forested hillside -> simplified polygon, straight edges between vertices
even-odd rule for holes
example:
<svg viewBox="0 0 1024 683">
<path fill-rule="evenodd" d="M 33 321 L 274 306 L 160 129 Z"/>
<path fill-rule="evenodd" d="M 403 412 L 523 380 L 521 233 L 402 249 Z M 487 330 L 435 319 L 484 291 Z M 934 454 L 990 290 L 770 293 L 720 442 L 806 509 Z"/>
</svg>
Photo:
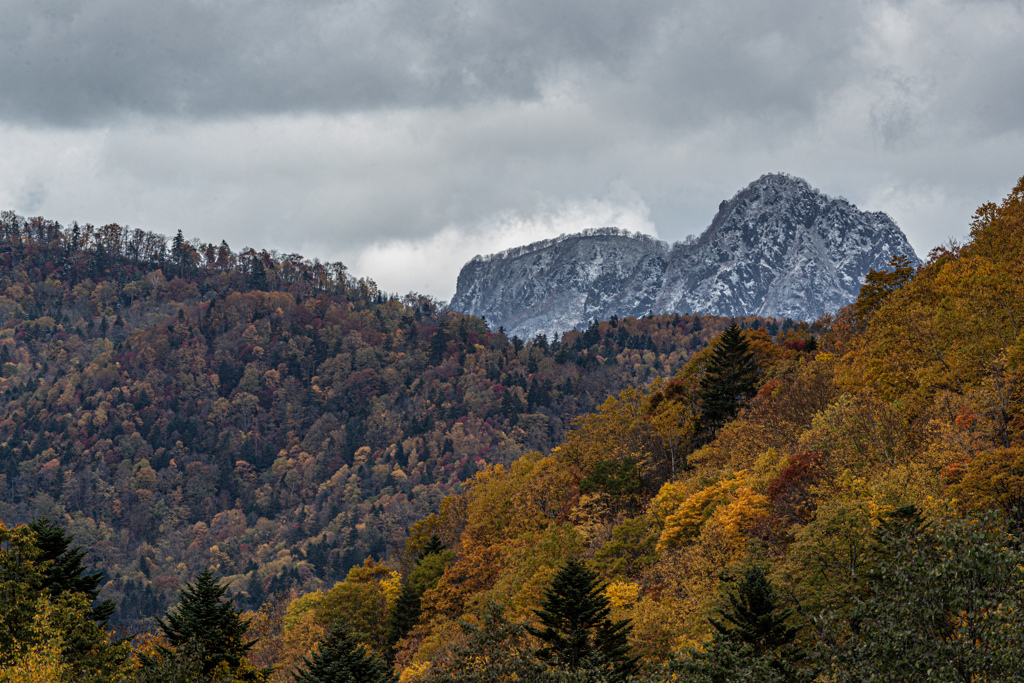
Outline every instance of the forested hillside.
<svg viewBox="0 0 1024 683">
<path fill-rule="evenodd" d="M 818 345 L 776 344 L 763 331 L 732 329 L 668 380 L 625 390 L 579 421 L 551 453 L 527 453 L 510 467 L 496 465 L 478 474 L 466 491 L 444 502 L 441 512 L 413 526 L 410 554 L 433 532 L 454 552 L 432 586 L 421 593 L 421 615 L 395 649 L 403 680 L 438 680 L 465 665 L 466 645 L 483 646 L 470 635 L 453 638 L 458 621 L 485 619 L 489 605 L 501 605 L 507 621 L 534 623 L 546 589 L 569 557 L 582 557 L 603 576 L 613 620 L 630 619 L 632 651 L 654 672 L 661 663 L 686 680 L 811 680 L 1021 680 L 1024 625 L 1024 205 L 1024 179 L 1003 203 L 978 209 L 967 245 L 936 249 L 918 270 L 897 258 L 887 272 L 872 272 L 856 303 L 822 324 L 826 332 Z M 511 639 L 505 646 L 492 642 L 489 657 L 516 650 Z"/>
<path fill-rule="evenodd" d="M 100 248 L 61 264 L 67 285 L 30 267 L 29 248 L 11 248 L 8 272 L 24 272 L 7 290 L 6 365 L 5 521 L 45 514 L 59 521 L 0 528 L 0 641 L 12 652 L 0 672 L 64 672 L 31 680 L 159 681 L 337 681 L 449 683 L 510 680 L 556 682 L 1021 681 L 1024 659 L 1024 177 L 1004 202 L 979 208 L 967 244 L 936 249 L 919 268 L 900 258 L 869 276 L 856 303 L 811 329 L 781 329 L 777 322 L 657 317 L 603 322 L 558 340 L 509 341 L 476 319 L 441 313 L 428 301 L 398 302 L 338 276 L 314 287 L 316 264 L 301 263 L 291 285 L 282 259 L 243 253 L 230 267 L 167 256 L 135 271 L 125 256 L 125 281 L 75 279 L 73 262 L 87 269 Z M 140 614 L 128 582 L 180 598 L 154 634 L 119 643 L 102 637 L 110 607 L 93 601 L 109 593 Z M 101 596 L 63 535 L 70 530 L 114 582 Z M 91 295 L 106 285 L 117 295 L 100 309 Z M 65 253 L 65 234 L 37 253 Z"/>
<path fill-rule="evenodd" d="M 561 441 L 572 419 L 591 410 L 613 392 L 671 374 L 726 326 L 725 319 L 670 316 L 604 322 L 560 339 L 512 340 L 477 318 L 446 312 L 426 297 L 388 297 L 367 280 L 350 278 L 342 264 L 185 241 L 112 225 L 67 228 L 39 218 L 26 221 L 6 212 L 0 221 L 0 515 L 9 525 L 44 516 L 62 523 L 89 552 L 88 561 L 108 572 L 102 595 L 118 602 L 114 623 L 143 627 L 144 619 L 161 615 L 183 583 L 208 566 L 229 577 L 239 603 L 257 607 L 269 596 L 292 589 L 302 592 L 330 585 L 369 556 L 384 562 L 403 547 L 407 525 L 437 510 L 441 500 L 490 464 L 509 464 L 531 449 L 546 451 Z M 749 324 L 778 324 L 751 318 Z"/>
</svg>

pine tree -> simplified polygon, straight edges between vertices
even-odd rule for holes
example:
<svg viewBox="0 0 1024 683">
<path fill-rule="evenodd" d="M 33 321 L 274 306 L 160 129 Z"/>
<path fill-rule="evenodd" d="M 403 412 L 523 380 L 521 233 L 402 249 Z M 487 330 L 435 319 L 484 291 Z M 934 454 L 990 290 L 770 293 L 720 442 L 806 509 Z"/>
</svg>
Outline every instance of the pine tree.
<svg viewBox="0 0 1024 683">
<path fill-rule="evenodd" d="M 338 622 L 321 642 L 318 650 L 311 659 L 303 657 L 304 665 L 293 675 L 297 683 L 393 683 L 398 679 L 389 670 L 385 662 L 369 651 L 355 639 L 347 627 Z"/>
<path fill-rule="evenodd" d="M 421 614 L 421 594 L 408 580 L 402 583 L 401 591 L 390 612 L 387 637 L 389 647 L 394 648 L 400 640 L 406 636 L 417 623 Z"/>
<path fill-rule="evenodd" d="M 219 585 L 213 572 L 204 570 L 197 577 L 194 584 L 187 584 L 179 592 L 180 601 L 175 611 L 168 612 L 163 620 L 158 619 L 157 623 L 172 645 L 177 648 L 191 642 L 198 643 L 203 651 L 203 673 L 209 673 L 222 662 L 226 662 L 232 671 L 238 670 L 242 658 L 255 643 L 244 639 L 250 621 L 242 618 L 232 602 L 222 600 L 227 588 Z"/>
<path fill-rule="evenodd" d="M 432 554 L 441 554 L 446 548 L 446 547 L 437 534 L 432 534 L 427 543 L 418 555 L 418 561 L 423 559 Z"/>
<path fill-rule="evenodd" d="M 610 610 L 608 598 L 604 596 L 605 585 L 600 585 L 596 572 L 591 571 L 575 558 L 570 558 L 554 578 L 545 593 L 540 610 L 534 610 L 543 628 L 527 627 L 530 633 L 546 644 L 535 653 L 536 657 L 550 666 L 574 670 L 598 666 L 608 667 L 613 680 L 623 680 L 637 669 L 637 658 L 629 656 L 628 636 L 631 629 L 628 620 L 613 622 L 609 619 Z"/>
<path fill-rule="evenodd" d="M 447 550 L 439 536 L 433 533 L 422 551 L 418 554 L 416 566 L 403 583 L 401 591 L 389 615 L 388 634 L 388 645 L 392 648 L 413 629 L 419 620 L 421 612 L 421 600 L 424 593 L 436 585 L 445 568 L 452 561 L 454 554 Z"/>
<path fill-rule="evenodd" d="M 717 430 L 735 416 L 742 402 L 754 395 L 757 377 L 757 366 L 753 355 L 738 326 L 733 324 L 721 335 L 700 381 L 699 398 L 701 409 L 700 423 L 698 427 L 698 438 L 705 442 L 711 440 Z"/>
<path fill-rule="evenodd" d="M 251 289 L 259 291 L 266 291 L 268 286 L 266 271 L 264 265 L 259 257 L 255 257 L 250 261 L 249 284 Z"/>
<path fill-rule="evenodd" d="M 95 602 L 100 592 L 99 585 L 105 575 L 103 571 L 87 573 L 82 561 L 87 553 L 79 547 L 72 548 L 73 536 L 69 535 L 59 526 L 46 518 L 39 518 L 27 524 L 35 535 L 34 545 L 41 551 L 35 561 L 40 565 L 49 562 L 44 568 L 41 589 L 48 591 L 54 600 L 64 593 L 80 593 L 85 595 L 91 604 Z M 101 626 L 105 626 L 115 611 L 115 604 L 110 600 L 105 600 L 93 606 L 90 611 L 90 617 Z"/>
<path fill-rule="evenodd" d="M 726 624 L 709 618 L 710 623 L 718 632 L 731 639 L 751 645 L 758 656 L 775 650 L 793 642 L 799 628 L 786 626 L 793 610 L 780 607 L 773 588 L 762 567 L 752 566 L 745 571 L 737 592 L 728 594 L 728 609 L 719 612 Z"/>
</svg>

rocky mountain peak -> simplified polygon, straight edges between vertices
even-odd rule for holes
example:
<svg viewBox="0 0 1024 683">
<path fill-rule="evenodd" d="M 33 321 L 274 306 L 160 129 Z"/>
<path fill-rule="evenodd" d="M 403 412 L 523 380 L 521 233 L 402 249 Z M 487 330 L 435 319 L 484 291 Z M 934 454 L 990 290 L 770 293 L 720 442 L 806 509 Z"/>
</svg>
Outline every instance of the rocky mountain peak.
<svg viewBox="0 0 1024 683">
<path fill-rule="evenodd" d="M 543 241 L 471 260 L 461 271 L 452 309 L 486 316 L 491 325 L 525 337 L 583 327 L 591 319 L 645 314 L 650 311 L 735 316 L 749 314 L 810 320 L 854 301 L 868 269 L 883 269 L 895 254 L 905 254 L 917 261 L 916 254 L 892 219 L 882 212 L 862 212 L 843 198 L 830 198 L 811 187 L 805 180 L 784 174 L 766 174 L 721 204 L 709 227 L 697 238 L 670 245 L 649 236 L 605 228 Z"/>
</svg>

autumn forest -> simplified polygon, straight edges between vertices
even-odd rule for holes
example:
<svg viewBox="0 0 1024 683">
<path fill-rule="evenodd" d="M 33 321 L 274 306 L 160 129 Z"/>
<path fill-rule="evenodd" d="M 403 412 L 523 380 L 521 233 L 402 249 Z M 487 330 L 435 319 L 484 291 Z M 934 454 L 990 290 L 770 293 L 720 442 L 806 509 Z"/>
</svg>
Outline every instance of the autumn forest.
<svg viewBox="0 0 1024 683">
<path fill-rule="evenodd" d="M 96 228 L 0 213 L 0 681 L 402 681 L 1024 681 L 1024 235 L 1024 178 L 1004 200 L 977 209 L 968 242 L 936 249 L 919 269 L 897 256 L 886 271 L 870 272 L 855 304 L 814 322 L 667 314 L 599 321 L 552 338 L 520 339 L 424 296 L 388 294 L 338 264 L 108 225 Z"/>
</svg>

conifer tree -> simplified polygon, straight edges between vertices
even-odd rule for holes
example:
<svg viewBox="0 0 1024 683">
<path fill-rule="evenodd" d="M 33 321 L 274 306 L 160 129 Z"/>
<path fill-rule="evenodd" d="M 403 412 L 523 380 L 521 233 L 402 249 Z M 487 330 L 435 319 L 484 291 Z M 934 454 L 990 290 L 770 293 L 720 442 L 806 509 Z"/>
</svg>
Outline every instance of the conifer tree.
<svg viewBox="0 0 1024 683">
<path fill-rule="evenodd" d="M 258 256 L 253 258 L 250 263 L 249 281 L 249 285 L 251 289 L 259 291 L 266 291 L 268 286 L 266 271 L 261 259 Z"/>
<path fill-rule="evenodd" d="M 418 560 L 421 560 L 432 554 L 440 554 L 446 549 L 445 545 L 437 534 L 432 534 L 423 548 L 418 555 Z"/>
<path fill-rule="evenodd" d="M 44 567 L 41 589 L 48 591 L 55 600 L 63 593 L 79 593 L 85 595 L 90 603 L 94 603 L 99 595 L 99 585 L 105 575 L 103 571 L 87 573 L 82 561 L 87 552 L 78 547 L 72 548 L 73 536 L 67 534 L 61 527 L 44 517 L 32 521 L 27 525 L 35 534 L 34 545 L 41 551 L 35 559 L 37 564 Z M 89 616 L 101 626 L 105 626 L 116 609 L 112 600 L 106 600 L 92 606 Z"/>
<path fill-rule="evenodd" d="M 386 663 L 357 641 L 346 626 L 338 622 L 321 642 L 318 650 L 311 659 L 303 657 L 304 665 L 294 675 L 296 683 L 394 683 L 397 679 L 388 669 Z"/>
<path fill-rule="evenodd" d="M 232 671 L 238 670 L 242 658 L 256 641 L 246 641 L 245 636 L 249 623 L 249 619 L 243 619 L 231 600 L 222 600 L 227 588 L 219 585 L 216 576 L 210 570 L 203 570 L 192 584 L 187 584 L 179 591 L 180 601 L 176 609 L 167 613 L 164 620 L 158 619 L 158 624 L 172 646 L 179 647 L 191 642 L 200 644 L 203 655 L 203 673 L 208 674 L 222 662 L 226 662 Z"/>
<path fill-rule="evenodd" d="M 554 578 L 545 593 L 540 610 L 534 610 L 543 628 L 526 627 L 530 633 L 546 644 L 534 654 L 542 661 L 553 667 L 575 670 L 597 666 L 610 668 L 611 680 L 623 680 L 637 669 L 637 658 L 629 656 L 628 636 L 631 630 L 628 620 L 613 622 L 609 619 L 610 610 L 608 598 L 604 594 L 605 585 L 600 585 L 596 572 L 591 571 L 575 558 L 571 557 Z"/>
<path fill-rule="evenodd" d="M 698 438 L 705 442 L 711 440 L 717 430 L 735 416 L 742 402 L 754 395 L 757 377 L 757 366 L 753 355 L 738 326 L 733 324 L 721 335 L 700 381 L 699 400 L 701 407 L 700 423 L 698 427 Z"/>
<path fill-rule="evenodd" d="M 788 626 L 787 622 L 792 615 L 792 610 L 780 607 L 774 590 L 762 567 L 752 566 L 746 570 L 738 586 L 738 592 L 728 594 L 728 609 L 719 612 L 725 623 L 709 619 L 712 626 L 720 633 L 729 638 L 751 645 L 757 655 L 762 655 L 794 642 L 798 628 Z"/>
<path fill-rule="evenodd" d="M 388 645 L 392 648 L 411 631 L 418 621 L 421 613 L 421 598 L 424 593 L 435 586 L 448 563 L 452 560 L 453 553 L 447 551 L 438 534 L 432 534 L 424 548 L 418 555 L 416 566 L 403 583 L 400 594 L 390 612 L 388 628 Z"/>
</svg>

